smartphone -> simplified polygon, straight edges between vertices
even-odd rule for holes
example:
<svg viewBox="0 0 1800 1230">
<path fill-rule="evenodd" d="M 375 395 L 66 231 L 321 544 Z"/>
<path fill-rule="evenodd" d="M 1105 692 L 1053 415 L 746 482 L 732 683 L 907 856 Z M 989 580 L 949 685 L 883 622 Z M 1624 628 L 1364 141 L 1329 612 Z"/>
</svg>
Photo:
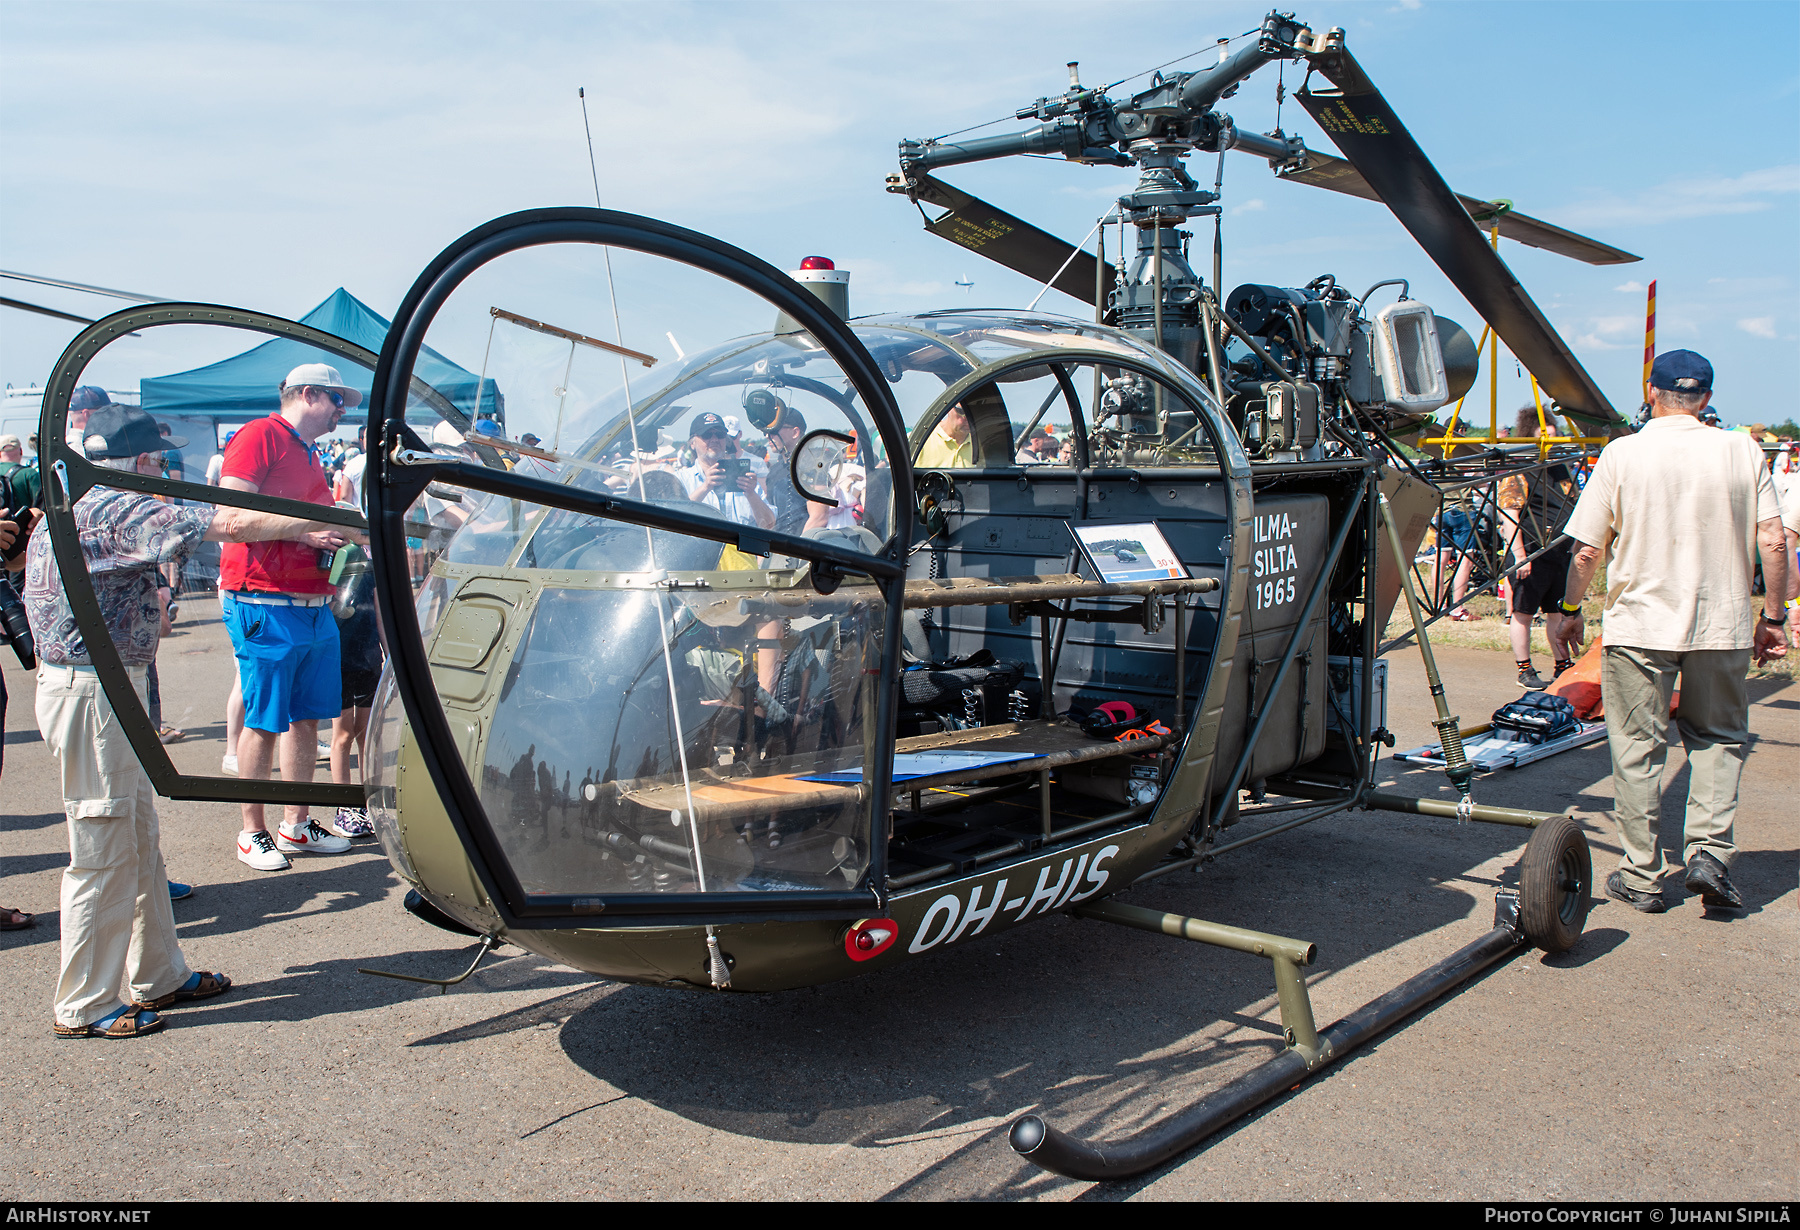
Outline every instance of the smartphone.
<svg viewBox="0 0 1800 1230">
<path fill-rule="evenodd" d="M 328 572 L 328 582 L 333 586 L 337 585 L 342 575 L 345 566 L 355 549 L 355 544 L 347 543 L 336 550 L 330 561 Z"/>
<path fill-rule="evenodd" d="M 723 459 L 719 461 L 723 478 L 723 485 L 728 489 L 736 489 L 742 477 L 753 472 L 749 459 L 741 457 Z"/>
</svg>

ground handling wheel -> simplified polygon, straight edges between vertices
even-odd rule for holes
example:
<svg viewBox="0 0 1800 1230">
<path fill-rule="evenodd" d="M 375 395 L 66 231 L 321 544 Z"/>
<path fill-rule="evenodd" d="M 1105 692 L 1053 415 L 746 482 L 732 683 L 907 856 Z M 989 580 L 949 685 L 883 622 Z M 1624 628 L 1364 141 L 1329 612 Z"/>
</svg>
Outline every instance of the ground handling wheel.
<svg viewBox="0 0 1800 1230">
<path fill-rule="evenodd" d="M 1571 949 L 1581 936 L 1590 905 L 1592 881 L 1591 856 L 1584 832 L 1570 816 L 1558 815 L 1536 827 L 1527 846 L 1520 866 L 1520 925 L 1528 942 L 1552 954 Z"/>
</svg>

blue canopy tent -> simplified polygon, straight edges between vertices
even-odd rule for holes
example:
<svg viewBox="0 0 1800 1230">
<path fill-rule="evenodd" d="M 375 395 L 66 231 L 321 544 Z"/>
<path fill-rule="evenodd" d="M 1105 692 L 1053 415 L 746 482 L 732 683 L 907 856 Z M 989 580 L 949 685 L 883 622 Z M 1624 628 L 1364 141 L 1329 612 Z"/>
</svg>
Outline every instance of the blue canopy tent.
<svg viewBox="0 0 1800 1230">
<path fill-rule="evenodd" d="M 325 362 L 337 367 L 346 383 L 364 392 L 364 403 L 344 418 L 352 424 L 365 421 L 372 372 L 346 365 L 339 357 L 290 339 L 276 337 L 252 349 L 210 365 L 162 377 L 140 380 L 141 404 L 154 417 L 253 419 L 276 411 L 280 384 L 290 370 L 304 363 Z M 302 323 L 379 353 L 390 323 L 341 287 L 301 319 Z M 414 372 L 470 417 L 474 417 L 478 376 L 426 347 Z M 498 419 L 504 402 L 492 379 L 480 381 L 480 411 Z M 412 406 L 407 418 L 428 421 L 437 417 L 427 407 Z"/>
</svg>

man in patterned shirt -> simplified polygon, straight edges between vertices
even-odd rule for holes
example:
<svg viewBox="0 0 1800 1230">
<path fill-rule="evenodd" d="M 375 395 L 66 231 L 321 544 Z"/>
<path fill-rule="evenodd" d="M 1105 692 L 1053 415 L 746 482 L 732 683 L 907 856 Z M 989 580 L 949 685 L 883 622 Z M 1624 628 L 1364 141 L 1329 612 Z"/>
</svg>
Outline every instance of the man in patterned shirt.
<svg viewBox="0 0 1800 1230">
<path fill-rule="evenodd" d="M 190 970 L 177 943 L 152 788 L 101 687 L 57 569 L 48 535 L 36 533 L 28 546 L 24 600 L 40 660 L 36 709 L 39 730 L 60 764 L 71 852 L 61 889 L 61 970 L 55 1000 L 55 1036 L 131 1038 L 163 1028 L 157 1009 L 221 994 L 232 984 L 224 974 Z M 159 566 L 186 557 L 204 540 L 227 542 L 324 539 L 332 526 L 230 507 L 176 506 L 136 492 L 96 486 L 74 504 L 74 518 L 94 597 L 141 704 L 145 702 L 146 675 L 160 632 Z M 164 447 L 154 421 L 139 408 L 108 404 L 93 410 L 83 428 L 86 456 L 104 467 L 130 472 Z M 128 974 L 132 1003 L 121 1004 L 117 991 Z"/>
</svg>

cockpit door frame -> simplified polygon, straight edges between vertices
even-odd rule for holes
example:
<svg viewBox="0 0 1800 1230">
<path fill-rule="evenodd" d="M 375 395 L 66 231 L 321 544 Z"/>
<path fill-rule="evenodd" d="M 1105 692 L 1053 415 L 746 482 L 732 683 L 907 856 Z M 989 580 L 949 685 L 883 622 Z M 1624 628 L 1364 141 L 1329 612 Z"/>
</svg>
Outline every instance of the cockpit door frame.
<svg viewBox="0 0 1800 1230">
<path fill-rule="evenodd" d="M 744 251 L 685 228 L 617 211 L 570 207 L 528 211 L 494 219 L 451 244 L 422 272 L 397 311 L 377 363 L 370 405 L 373 462 L 368 497 L 377 602 L 397 688 L 427 773 L 495 911 L 508 928 L 540 929 L 760 921 L 776 918 L 851 918 L 886 908 L 886 853 L 892 786 L 887 773 L 876 771 L 870 798 L 870 859 L 862 886 L 851 891 L 804 890 L 613 896 L 527 893 L 504 853 L 440 705 L 426 700 L 435 695 L 417 610 L 401 597 L 410 593 L 402 516 L 429 481 L 447 479 L 485 492 L 607 518 L 725 541 L 756 555 L 776 549 L 822 566 L 870 575 L 884 595 L 886 624 L 871 746 L 880 754 L 894 747 L 906 550 L 912 539 L 911 470 L 899 408 L 878 365 L 844 322 L 786 274 Z M 889 540 L 873 556 L 790 534 L 745 527 L 509 472 L 435 459 L 404 423 L 405 392 L 431 323 L 452 292 L 479 268 L 509 252 L 561 242 L 621 248 L 674 260 L 735 283 L 788 314 L 832 356 L 861 397 L 889 456 L 895 494 Z"/>
<path fill-rule="evenodd" d="M 326 782 L 294 783 L 182 774 L 174 765 L 132 684 L 92 591 L 73 516 L 73 503 L 95 487 L 122 489 L 322 521 L 359 530 L 367 528 L 363 516 L 349 510 L 232 489 L 102 468 L 68 446 L 65 437 L 69 401 L 86 367 L 108 344 L 136 331 L 173 325 L 208 325 L 292 340 L 338 355 L 372 373 L 378 356 L 342 338 L 291 320 L 237 308 L 201 303 L 165 303 L 130 308 L 101 319 L 78 334 L 59 358 L 46 387 L 39 423 L 40 456 L 43 460 L 45 524 L 65 592 L 99 682 L 127 738 L 158 794 L 172 799 L 295 805 L 362 806 L 363 788 Z M 428 386 L 414 382 L 413 393 L 431 403 L 440 414 L 466 426 L 467 417 Z"/>
</svg>

